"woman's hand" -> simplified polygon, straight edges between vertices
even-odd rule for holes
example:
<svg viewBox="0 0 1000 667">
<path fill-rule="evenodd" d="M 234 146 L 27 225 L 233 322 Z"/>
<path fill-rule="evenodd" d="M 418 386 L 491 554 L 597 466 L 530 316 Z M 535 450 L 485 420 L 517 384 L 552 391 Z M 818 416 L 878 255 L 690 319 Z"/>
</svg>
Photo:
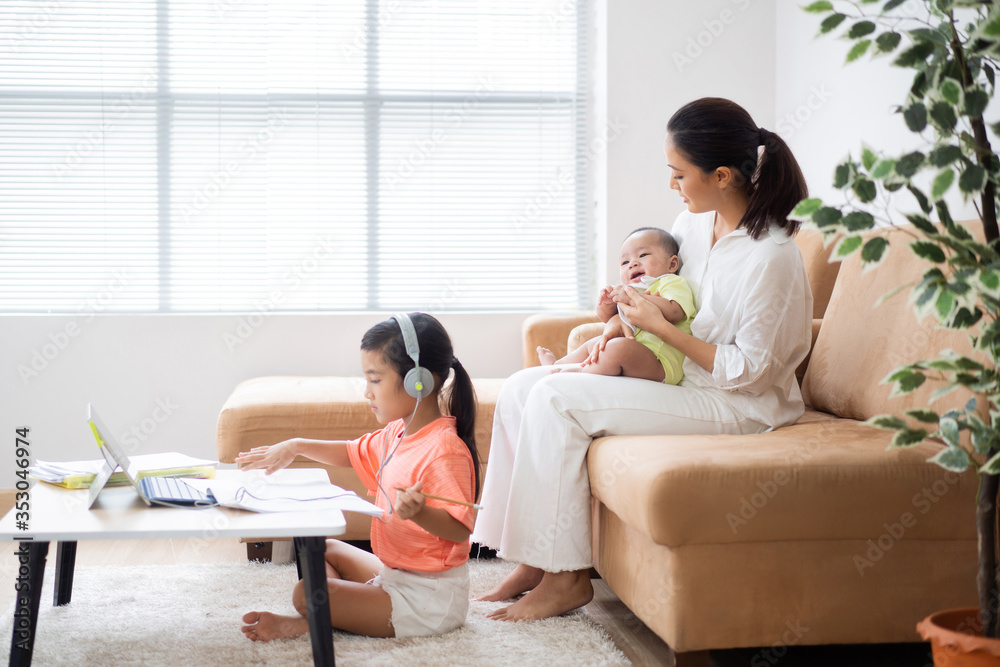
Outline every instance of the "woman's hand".
<svg viewBox="0 0 1000 667">
<path fill-rule="evenodd" d="M 397 489 L 397 493 L 394 505 L 394 512 L 400 519 L 405 520 L 411 519 L 418 514 L 425 508 L 426 498 L 420 491 L 422 490 L 422 481 L 418 481 L 408 489 Z"/>
<path fill-rule="evenodd" d="M 236 462 L 241 470 L 264 469 L 268 475 L 289 465 L 294 459 L 297 454 L 298 439 L 293 438 L 271 446 L 256 447 L 247 452 L 239 454 L 236 458 Z"/>
<path fill-rule="evenodd" d="M 640 292 L 631 286 L 625 286 L 615 298 L 618 305 L 631 323 L 638 328 L 649 331 L 660 328 L 669 323 L 666 319 L 658 306 L 642 296 Z"/>
<path fill-rule="evenodd" d="M 606 324 L 603 332 L 592 348 L 590 356 L 581 363 L 581 367 L 592 364 L 597 362 L 600 354 L 605 348 L 608 342 L 615 338 L 621 337 L 634 338 L 631 328 L 621 320 L 620 316 L 616 313 Z"/>
</svg>

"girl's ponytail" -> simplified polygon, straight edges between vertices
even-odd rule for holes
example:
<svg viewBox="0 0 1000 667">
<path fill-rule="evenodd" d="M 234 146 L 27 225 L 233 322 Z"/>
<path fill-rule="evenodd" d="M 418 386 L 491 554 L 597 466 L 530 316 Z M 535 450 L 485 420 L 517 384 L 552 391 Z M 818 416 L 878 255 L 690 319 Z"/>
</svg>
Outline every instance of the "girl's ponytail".
<svg viewBox="0 0 1000 667">
<path fill-rule="evenodd" d="M 479 498 L 480 486 L 480 463 L 475 438 L 475 422 L 477 402 L 471 378 L 460 362 L 454 356 L 452 360 L 453 378 L 449 391 L 447 412 L 456 419 L 456 429 L 459 436 L 465 443 L 471 455 L 474 466 L 475 476 L 475 497 Z"/>
<path fill-rule="evenodd" d="M 772 222 L 785 230 L 790 236 L 797 232 L 800 222 L 788 219 L 788 215 L 801 200 L 807 197 L 808 192 L 804 177 L 799 166 L 786 142 L 777 134 L 761 127 L 759 131 L 759 139 L 764 149 L 760 157 L 748 191 L 749 203 L 741 223 L 755 239 L 766 230 L 766 222 Z M 754 233 L 754 224 L 765 223 L 758 233 Z"/>
<path fill-rule="evenodd" d="M 753 239 L 760 239 L 772 223 L 791 236 L 797 231 L 800 222 L 787 219 L 796 204 L 808 195 L 805 179 L 789 147 L 780 136 L 756 125 L 748 112 L 735 102 L 721 98 L 703 98 L 686 104 L 673 115 L 667 125 L 668 138 L 687 160 L 706 174 L 711 174 L 721 167 L 732 169 L 735 186 L 743 188 L 748 198 L 748 207 L 738 226 L 746 229 Z"/>
</svg>

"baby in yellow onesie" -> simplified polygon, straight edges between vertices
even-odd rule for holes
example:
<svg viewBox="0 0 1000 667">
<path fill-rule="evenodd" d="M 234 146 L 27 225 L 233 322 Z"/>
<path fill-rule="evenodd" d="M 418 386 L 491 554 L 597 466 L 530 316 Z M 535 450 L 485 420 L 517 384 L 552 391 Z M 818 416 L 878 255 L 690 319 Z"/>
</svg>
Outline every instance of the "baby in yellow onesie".
<svg viewBox="0 0 1000 667">
<path fill-rule="evenodd" d="M 667 320 L 686 333 L 690 333 L 690 323 L 695 315 L 694 296 L 686 281 L 677 272 L 680 267 L 678 244 L 669 233 L 659 228 L 643 227 L 630 233 L 621 246 L 620 285 L 605 287 L 601 292 L 597 308 L 598 315 L 606 324 L 605 333 L 590 340 L 558 361 L 548 349 L 539 347 L 537 351 L 542 365 L 579 364 L 579 366 L 558 369 L 564 371 L 575 371 L 605 375 L 635 377 L 673 384 L 679 383 L 683 377 L 683 354 L 654 335 L 634 327 L 619 313 L 614 299 L 627 283 L 631 285 L 660 308 Z M 623 326 L 632 330 L 635 339 L 626 338 Z M 603 339 L 607 340 L 604 349 L 596 349 Z"/>
</svg>

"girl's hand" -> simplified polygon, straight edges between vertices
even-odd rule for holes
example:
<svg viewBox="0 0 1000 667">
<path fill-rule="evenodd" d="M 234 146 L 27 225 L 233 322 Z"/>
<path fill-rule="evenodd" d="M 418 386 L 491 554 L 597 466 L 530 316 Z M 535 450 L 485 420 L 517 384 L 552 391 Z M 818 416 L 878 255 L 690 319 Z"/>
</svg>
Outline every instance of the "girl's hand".
<svg viewBox="0 0 1000 667">
<path fill-rule="evenodd" d="M 622 321 L 619 315 L 615 314 L 606 324 L 603 332 L 598 340 L 592 348 L 590 356 L 581 363 L 581 367 L 592 364 L 597 362 L 600 354 L 605 348 L 609 340 L 620 337 L 634 338 L 631 328 Z"/>
<path fill-rule="evenodd" d="M 661 326 L 667 322 L 658 306 L 647 299 L 643 298 L 640 292 L 631 286 L 626 286 L 615 300 L 631 323 L 638 328 L 649 331 Z"/>
<path fill-rule="evenodd" d="M 401 520 L 410 520 L 425 508 L 426 498 L 420 491 L 422 490 L 422 481 L 418 481 L 408 489 L 402 490 L 397 489 L 396 499 L 394 505 L 394 512 Z"/>
<path fill-rule="evenodd" d="M 294 459 L 296 455 L 297 439 L 290 439 L 271 446 L 256 447 L 247 452 L 239 454 L 236 458 L 236 462 L 241 470 L 265 469 L 265 473 L 269 475 L 276 471 L 287 467 Z"/>
</svg>

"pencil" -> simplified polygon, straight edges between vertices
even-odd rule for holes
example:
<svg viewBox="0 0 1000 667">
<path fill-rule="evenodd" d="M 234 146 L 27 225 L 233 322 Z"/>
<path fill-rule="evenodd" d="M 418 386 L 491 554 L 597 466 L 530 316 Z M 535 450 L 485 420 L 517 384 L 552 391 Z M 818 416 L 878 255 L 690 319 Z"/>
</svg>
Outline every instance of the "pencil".
<svg viewBox="0 0 1000 667">
<path fill-rule="evenodd" d="M 478 510 L 482 510 L 482 505 L 454 499 L 424 493 L 423 495 L 427 498 L 433 499 L 453 504 L 470 507 Z M 400 487 L 396 487 L 396 491 L 406 491 L 406 489 Z"/>
</svg>

